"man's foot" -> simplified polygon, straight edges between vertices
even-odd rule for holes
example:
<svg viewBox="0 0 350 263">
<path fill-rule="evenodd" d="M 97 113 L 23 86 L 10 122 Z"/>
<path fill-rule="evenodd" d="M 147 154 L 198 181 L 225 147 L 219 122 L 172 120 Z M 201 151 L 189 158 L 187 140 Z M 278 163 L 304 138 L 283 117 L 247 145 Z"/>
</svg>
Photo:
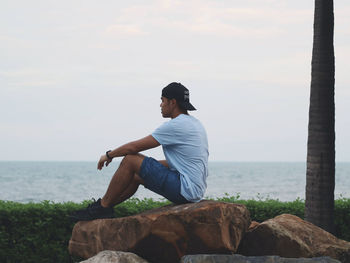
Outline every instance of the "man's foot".
<svg viewBox="0 0 350 263">
<path fill-rule="evenodd" d="M 112 208 L 106 208 L 101 205 L 101 198 L 88 205 L 89 206 L 85 209 L 80 210 L 73 212 L 70 216 L 70 218 L 75 221 L 88 221 L 96 219 L 111 218 L 115 217 L 114 216 L 114 209 Z"/>
</svg>

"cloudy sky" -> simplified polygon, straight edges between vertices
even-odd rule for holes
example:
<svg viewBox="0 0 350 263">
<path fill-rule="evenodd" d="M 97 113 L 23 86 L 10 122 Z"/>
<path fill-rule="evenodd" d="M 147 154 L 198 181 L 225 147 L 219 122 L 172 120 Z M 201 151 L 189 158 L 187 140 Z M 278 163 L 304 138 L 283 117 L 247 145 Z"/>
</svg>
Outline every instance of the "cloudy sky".
<svg viewBox="0 0 350 263">
<path fill-rule="evenodd" d="M 0 15 L 0 160 L 86 160 L 97 161 L 101 154 L 126 142 L 146 136 L 166 120 L 161 117 L 159 105 L 161 89 L 169 83 L 175 81 L 180 82 L 190 89 L 192 102 L 198 110 L 192 114 L 201 120 L 207 130 L 210 147 L 210 161 L 306 161 L 306 153 L 313 25 L 313 0 L 179 0 L 169 1 L 153 0 L 105 1 L 1 0 Z M 350 2 L 346 0 L 335 0 L 336 108 L 336 161 L 350 161 L 350 76 L 346 69 L 350 56 Z M 162 159 L 161 149 L 154 149 L 145 153 Z"/>
</svg>

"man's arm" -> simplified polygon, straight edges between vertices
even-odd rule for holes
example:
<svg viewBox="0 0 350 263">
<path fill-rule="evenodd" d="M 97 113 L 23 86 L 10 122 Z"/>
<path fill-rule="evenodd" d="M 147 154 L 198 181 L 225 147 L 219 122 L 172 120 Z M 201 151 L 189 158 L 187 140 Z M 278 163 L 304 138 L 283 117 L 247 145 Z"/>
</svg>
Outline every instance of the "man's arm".
<svg viewBox="0 0 350 263">
<path fill-rule="evenodd" d="M 142 151 L 154 148 L 160 145 L 158 141 L 154 139 L 153 135 L 149 135 L 139 140 L 133 141 L 119 147 L 108 153 L 109 157 L 112 157 L 110 158 L 125 156 L 129 154 L 136 154 Z M 98 169 L 101 170 L 105 163 L 106 167 L 112 160 L 108 158 L 105 153 L 105 155 L 102 155 L 98 163 Z"/>
</svg>

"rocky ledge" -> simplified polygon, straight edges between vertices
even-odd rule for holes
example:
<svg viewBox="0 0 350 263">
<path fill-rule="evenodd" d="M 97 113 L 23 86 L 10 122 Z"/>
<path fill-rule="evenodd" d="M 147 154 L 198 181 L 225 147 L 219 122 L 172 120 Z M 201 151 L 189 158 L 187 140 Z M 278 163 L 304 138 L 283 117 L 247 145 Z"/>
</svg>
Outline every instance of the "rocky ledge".
<svg viewBox="0 0 350 263">
<path fill-rule="evenodd" d="M 170 263 L 179 261 L 183 255 L 208 253 L 212 254 L 226 254 L 236 252 L 242 238 L 250 224 L 250 217 L 248 211 L 244 205 L 213 201 L 202 201 L 197 203 L 167 206 L 152 210 L 133 216 L 111 219 L 103 219 L 77 223 L 74 227 L 69 246 L 70 253 L 84 258 L 89 258 L 104 250 L 132 252 L 153 263 L 162 262 Z"/>
<path fill-rule="evenodd" d="M 340 261 L 333 259 L 329 257 L 305 258 L 284 258 L 277 256 L 246 257 L 241 255 L 226 255 L 204 254 L 199 255 L 189 255 L 182 257 L 180 263 L 340 263 Z M 135 254 L 129 252 L 111 251 L 103 251 L 95 256 L 87 260 L 80 262 L 83 263 L 150 263 Z"/>
<path fill-rule="evenodd" d="M 198 203 L 191 204 L 166 206 L 129 217 L 110 219 L 103 219 L 85 222 L 79 222 L 75 225 L 69 245 L 70 253 L 87 259 L 105 250 L 131 252 L 152 263 L 163 262 L 169 263 L 182 261 L 183 263 L 236 262 L 242 263 L 259 262 L 335 262 L 350 263 L 350 242 L 339 239 L 318 227 L 295 216 L 287 214 L 281 215 L 261 223 L 250 221 L 249 213 L 244 205 L 213 201 L 203 201 Z M 231 254 L 231 255 L 200 255 L 181 258 L 185 255 L 194 255 L 197 254 Z M 232 254 L 240 254 L 247 257 L 241 258 L 232 256 Z M 124 260 L 114 262 L 133 262 Z"/>
<path fill-rule="evenodd" d="M 260 224 L 254 224 L 247 232 L 242 240 L 237 252 L 242 255 L 251 256 L 276 255 L 289 258 L 297 258 L 302 257 L 307 258 L 325 256 L 331 257 L 345 263 L 350 263 L 350 242 L 338 239 L 333 235 L 320 228 L 293 215 L 287 214 L 283 214 L 272 219 L 266 221 Z"/>
<path fill-rule="evenodd" d="M 268 256 L 248 257 L 240 255 L 189 255 L 183 257 L 180 263 L 341 263 L 337 260 L 333 259 L 329 257 L 305 258 L 285 258 L 277 256 Z M 126 261 L 122 263 L 127 263 Z"/>
</svg>

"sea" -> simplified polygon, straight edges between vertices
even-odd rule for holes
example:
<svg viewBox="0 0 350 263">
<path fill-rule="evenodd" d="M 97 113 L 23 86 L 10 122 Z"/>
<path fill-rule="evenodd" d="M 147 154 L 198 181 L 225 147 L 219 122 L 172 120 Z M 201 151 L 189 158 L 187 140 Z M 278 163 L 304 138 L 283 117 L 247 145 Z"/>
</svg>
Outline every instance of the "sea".
<svg viewBox="0 0 350 263">
<path fill-rule="evenodd" d="M 14 201 L 22 203 L 35 202 L 40 202 L 47 200 L 57 203 L 72 202 L 80 202 L 103 196 L 114 173 L 119 166 L 119 162 L 113 162 L 102 170 L 97 170 L 97 162 L 77 162 L 71 161 L 67 162 L 29 161 L 0 161 L 0 200 Z M 260 200 L 273 199 L 283 201 L 292 201 L 305 198 L 306 170 L 306 163 L 302 162 L 209 162 L 209 173 L 205 198 L 218 198 L 228 196 L 234 196 L 243 200 L 253 199 Z M 336 163 L 335 190 L 335 199 L 350 198 L 350 162 Z M 162 201 L 162 197 L 141 186 L 133 197 L 140 199 L 149 198 Z"/>
</svg>

